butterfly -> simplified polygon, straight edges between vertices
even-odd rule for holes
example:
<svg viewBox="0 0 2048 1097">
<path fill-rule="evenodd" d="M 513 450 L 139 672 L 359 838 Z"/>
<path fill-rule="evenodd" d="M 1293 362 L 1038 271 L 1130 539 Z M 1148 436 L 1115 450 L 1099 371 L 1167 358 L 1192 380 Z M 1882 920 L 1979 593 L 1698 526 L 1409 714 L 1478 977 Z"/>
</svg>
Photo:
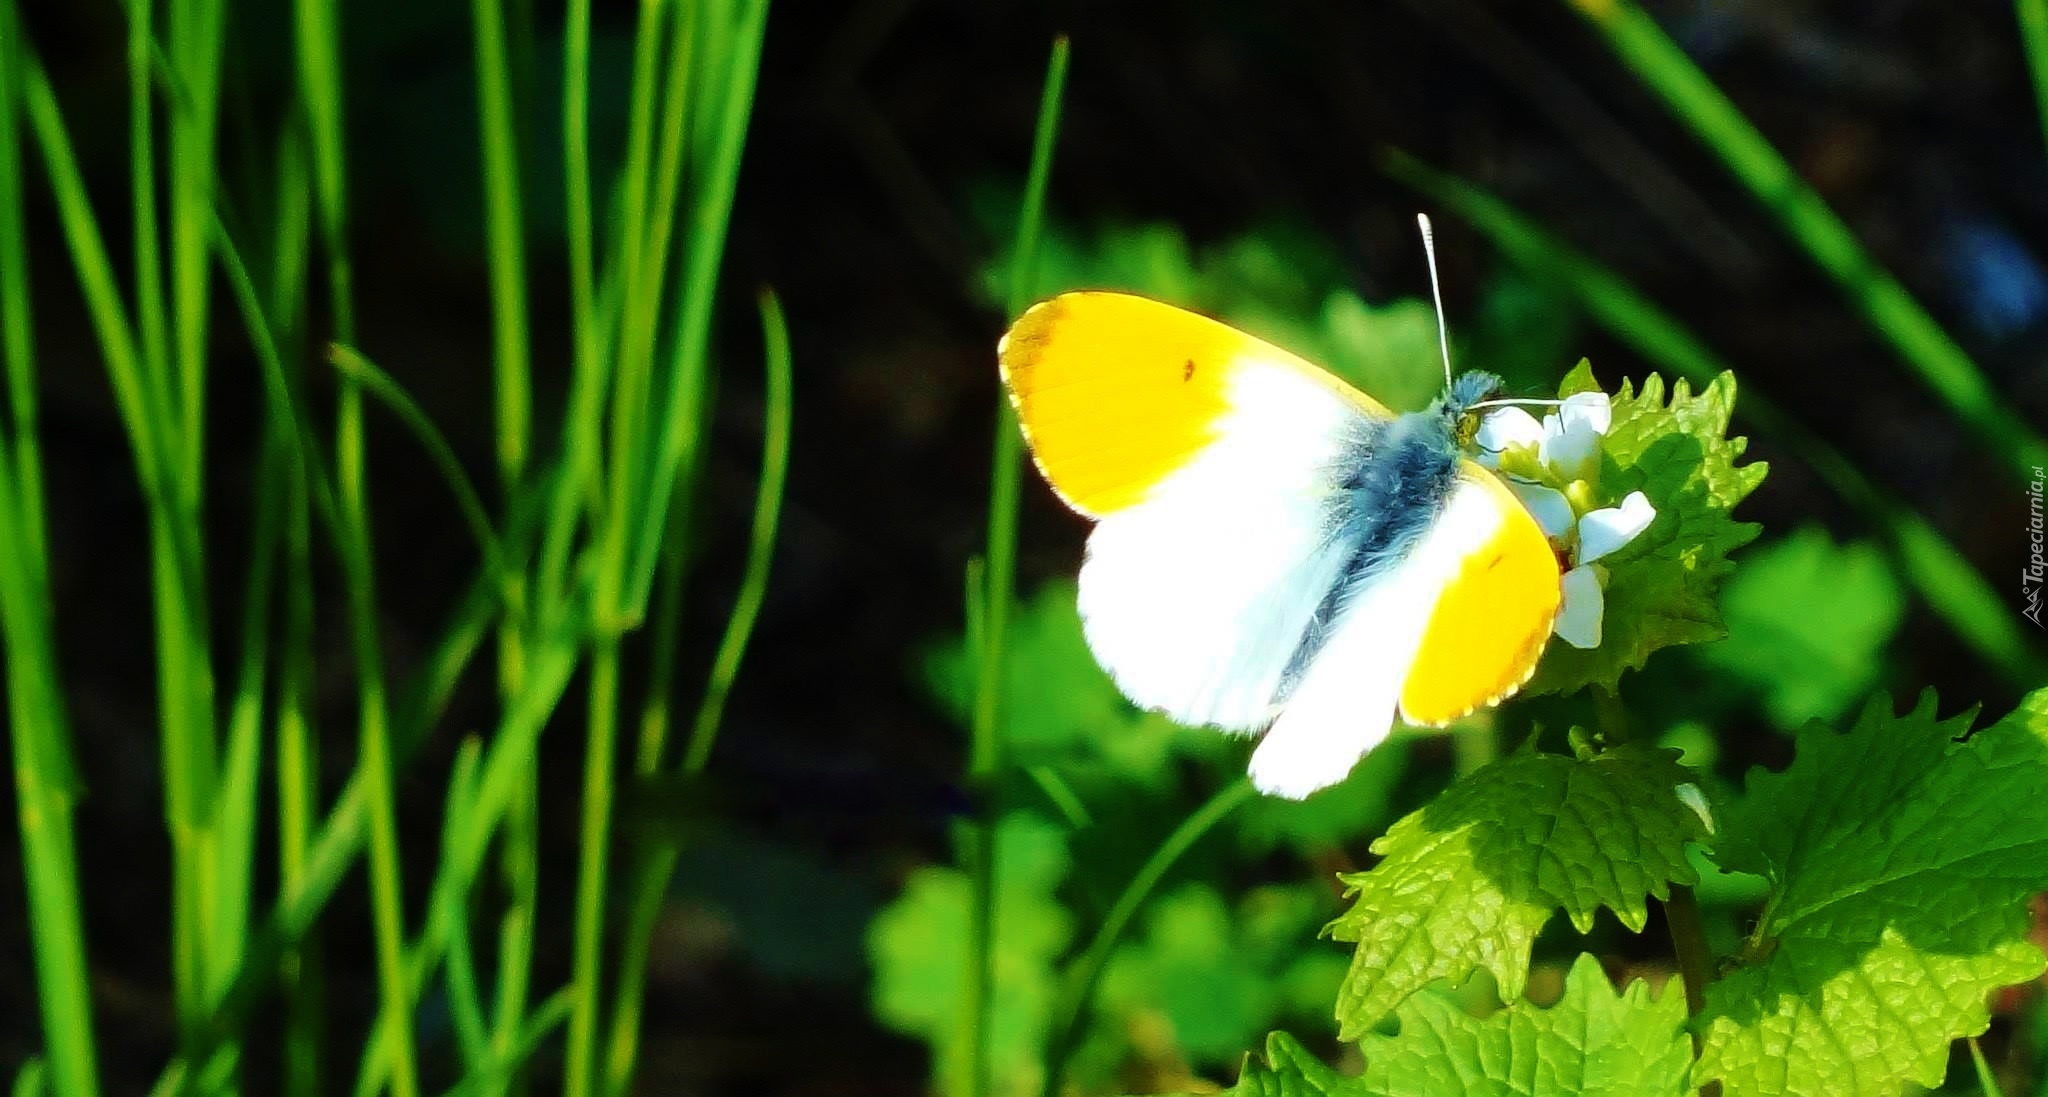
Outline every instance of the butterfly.
<svg viewBox="0 0 2048 1097">
<path fill-rule="evenodd" d="M 999 368 L 1035 464 L 1060 500 L 1094 522 L 1079 575 L 1079 609 L 1089 647 L 1126 697 L 1184 724 L 1263 734 L 1249 769 L 1259 790 L 1296 799 L 1343 779 L 1358 759 L 1389 736 L 1395 714 L 1411 725 L 1439 726 L 1513 695 L 1533 674 L 1560 609 L 1562 568 L 1543 530 L 1498 474 L 1469 457 L 1482 406 L 1500 391 L 1500 378 L 1478 371 L 1461 374 L 1427 410 L 1399 415 L 1316 365 L 1218 321 L 1137 295 L 1090 291 L 1063 294 L 1029 308 L 998 343 Z"/>
</svg>

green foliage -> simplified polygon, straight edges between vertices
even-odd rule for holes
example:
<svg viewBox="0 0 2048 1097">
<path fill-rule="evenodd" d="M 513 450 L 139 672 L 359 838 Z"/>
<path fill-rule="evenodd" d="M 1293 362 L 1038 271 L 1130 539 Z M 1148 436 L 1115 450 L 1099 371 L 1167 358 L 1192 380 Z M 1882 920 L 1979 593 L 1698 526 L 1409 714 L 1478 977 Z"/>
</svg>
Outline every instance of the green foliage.
<svg viewBox="0 0 2048 1097">
<path fill-rule="evenodd" d="M 1795 762 L 1784 774 L 1753 774 L 1722 848 L 1729 866 L 1766 875 L 1773 891 L 1740 966 L 1707 988 L 1705 1045 L 1696 1080 L 1720 1079 L 1727 1097 L 1771 1093 L 1894 1094 L 1905 1081 L 1939 1086 L 1952 1039 L 1985 1031 L 1989 991 L 2040 974 L 2042 953 L 2026 939 L 2025 898 L 2048 882 L 2048 692 L 2036 692 L 2009 718 L 1971 734 L 1974 711 L 1939 721 L 1931 692 L 1903 716 L 1873 702 L 1847 735 L 1815 723 L 1799 735 Z"/>
<path fill-rule="evenodd" d="M 1673 1097 L 1686 1092 L 1691 1056 L 1683 995 L 1675 984 L 1655 998 L 1645 982 L 1634 981 L 1618 996 L 1596 959 L 1582 952 L 1567 973 L 1562 999 L 1547 1009 L 1523 1000 L 1486 1018 L 1475 1018 L 1439 992 L 1418 994 L 1399 1007 L 1399 1036 L 1369 1035 L 1360 1046 L 1368 1061 L 1356 1091 L 1376 1097 L 1426 1097 L 1454 1093 L 1477 1097 Z"/>
<path fill-rule="evenodd" d="M 1535 935 L 1560 907 L 1583 934 L 1601 905 L 1610 908 L 1627 928 L 1639 931 L 1647 919 L 1647 896 L 1666 897 L 1670 883 L 1691 884 L 1696 877 L 1684 854 L 1684 844 L 1706 838 L 1705 822 L 1675 791 L 1694 780 L 1671 751 L 1628 745 L 1582 760 L 1526 750 L 1476 771 L 1424 809 L 1397 822 L 1371 849 L 1384 859 L 1370 871 L 1342 876 L 1357 901 L 1329 927 L 1333 937 L 1358 944 L 1336 1005 L 1343 1039 L 1358 1039 L 1411 994 L 1438 978 L 1458 982 L 1482 967 L 1493 975 L 1508 1001 L 1521 995 Z"/>
<path fill-rule="evenodd" d="M 1531 693 L 1571 693 L 1594 685 L 1612 692 L 1624 671 L 1639 669 L 1652 653 L 1664 647 L 1719 639 L 1726 632 L 1715 600 L 1716 588 L 1732 567 L 1728 554 L 1757 537 L 1760 526 L 1732 520 L 1729 511 L 1760 484 L 1768 468 L 1760 463 L 1737 465 L 1747 440 L 1725 436 L 1737 393 L 1734 375 L 1723 373 L 1696 395 L 1683 378 L 1674 384 L 1667 403 L 1663 378 L 1649 375 L 1638 392 L 1627 380 L 1612 398 L 1612 422 L 1605 439 L 1598 483 L 1588 486 L 1602 506 L 1616 502 L 1641 489 L 1658 511 L 1651 525 L 1627 545 L 1598 563 L 1607 571 L 1604 635 L 1598 648 L 1583 649 L 1552 644 L 1527 690 Z M 1593 387 L 1590 371 L 1583 361 L 1560 386 L 1560 396 Z"/>
<path fill-rule="evenodd" d="M 1729 633 L 1726 640 L 1699 649 L 1706 664 L 1758 689 L 1767 712 L 1781 727 L 1794 728 L 1814 719 L 1833 720 L 1843 715 L 1877 678 L 1880 658 L 1904 615 L 1904 595 L 1878 549 L 1865 542 L 1837 546 L 1823 529 L 1809 526 L 1745 556 L 1745 566 L 1728 581 L 1721 602 Z"/>
<path fill-rule="evenodd" d="M 991 1074 L 1004 1094 L 1034 1093 L 1042 1080 L 1040 1056 L 1057 987 L 1051 965 L 1066 949 L 1072 934 L 1072 920 L 1053 894 L 1072 867 L 1062 831 L 1026 812 L 1004 817 L 997 830 L 996 911 L 992 952 L 993 979 L 987 1053 Z M 971 881 L 966 873 L 951 868 L 927 867 L 914 871 L 902 894 L 870 923 L 868 949 L 875 971 L 873 1002 L 876 1016 L 894 1029 L 924 1039 L 933 1049 L 941 1093 L 957 1095 L 969 1092 L 960 1053 L 965 1035 L 957 1022 L 964 1005 Z"/>
<path fill-rule="evenodd" d="M 1328 892 L 1302 886 L 1250 888 L 1233 911 L 1214 887 L 1192 884 L 1157 900 L 1147 915 L 1145 936 L 1127 944 L 1108 967 L 1100 992 L 1101 1008 L 1119 1017 L 1154 1016 L 1165 1019 L 1180 1049 L 1198 1065 L 1224 1065 L 1238 1058 L 1246 1044 L 1280 1018 L 1311 1018 L 1324 1013 L 1341 977 L 1344 961 L 1332 952 L 1303 949 L 1327 914 Z"/>
<path fill-rule="evenodd" d="M 1227 1091 L 1230 1097 L 1354 1097 L 1359 1091 L 1353 1081 L 1340 1075 L 1319 1060 L 1290 1035 L 1277 1032 L 1269 1035 L 1263 1062 L 1257 1056 L 1247 1056 L 1237 1084 Z"/>
<path fill-rule="evenodd" d="M 1617 995 L 1594 957 L 1581 953 L 1567 974 L 1561 999 L 1546 1009 L 1524 1000 L 1484 1018 L 1467 1013 L 1450 995 L 1429 991 L 1410 997 L 1397 1011 L 1399 1035 L 1369 1034 L 1360 1045 L 1367 1067 L 1356 1079 L 1335 1074 L 1284 1033 L 1269 1037 L 1265 1063 L 1248 1060 L 1237 1085 L 1228 1092 L 1236 1097 L 1434 1097 L 1455 1093 L 1471 1097 L 1655 1097 L 1685 1093 L 1691 1059 L 1683 995 L 1672 985 L 1658 998 L 1639 980 Z"/>
</svg>

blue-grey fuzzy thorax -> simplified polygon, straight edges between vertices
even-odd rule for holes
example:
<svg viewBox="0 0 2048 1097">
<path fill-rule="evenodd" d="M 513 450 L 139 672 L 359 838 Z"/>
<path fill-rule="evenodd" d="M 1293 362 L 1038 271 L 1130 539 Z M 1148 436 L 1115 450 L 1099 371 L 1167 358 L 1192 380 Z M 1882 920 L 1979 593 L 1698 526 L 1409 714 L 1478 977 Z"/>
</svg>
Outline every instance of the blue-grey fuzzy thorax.
<svg viewBox="0 0 2048 1097">
<path fill-rule="evenodd" d="M 1458 377 L 1444 397 L 1426 409 L 1376 423 L 1353 442 L 1343 460 L 1341 489 L 1332 509 L 1330 537 L 1338 552 L 1348 552 L 1348 562 L 1311 619 L 1282 678 L 1276 701 L 1284 701 L 1328 636 L 1330 629 L 1355 593 L 1405 560 L 1442 513 L 1459 472 L 1459 425 L 1474 405 L 1499 391 L 1499 378 L 1473 371 Z"/>
</svg>

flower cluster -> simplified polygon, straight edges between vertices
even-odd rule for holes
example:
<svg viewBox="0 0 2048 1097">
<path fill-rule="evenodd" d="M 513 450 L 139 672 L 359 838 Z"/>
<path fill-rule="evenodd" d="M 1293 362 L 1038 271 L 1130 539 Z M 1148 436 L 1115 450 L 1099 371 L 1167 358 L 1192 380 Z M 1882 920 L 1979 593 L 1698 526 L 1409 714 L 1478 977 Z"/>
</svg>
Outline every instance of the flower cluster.
<svg viewBox="0 0 2048 1097">
<path fill-rule="evenodd" d="M 1480 423 L 1475 437 L 1479 463 L 1499 471 L 1569 565 L 1562 578 L 1563 601 L 1552 631 L 1565 642 L 1579 648 L 1595 648 L 1601 643 L 1607 572 L 1595 562 L 1626 545 L 1650 525 L 1657 512 L 1642 491 L 1632 491 L 1615 506 L 1598 506 L 1601 447 L 1613 419 L 1608 395 L 1595 391 L 1572 395 L 1540 422 L 1522 407 L 1510 406 L 1491 411 Z"/>
</svg>

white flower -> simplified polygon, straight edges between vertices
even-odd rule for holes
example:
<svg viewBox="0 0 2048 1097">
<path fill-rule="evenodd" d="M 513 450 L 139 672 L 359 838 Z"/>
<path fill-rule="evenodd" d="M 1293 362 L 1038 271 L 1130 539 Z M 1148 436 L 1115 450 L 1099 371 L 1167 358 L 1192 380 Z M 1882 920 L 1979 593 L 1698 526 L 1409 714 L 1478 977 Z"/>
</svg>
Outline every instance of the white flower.
<svg viewBox="0 0 2048 1097">
<path fill-rule="evenodd" d="M 1643 492 L 1634 490 L 1617 505 L 1578 513 L 1572 501 L 1574 494 L 1583 500 L 1598 472 L 1603 437 L 1612 425 L 1612 408 L 1605 392 L 1574 393 L 1540 422 L 1520 407 L 1506 406 L 1485 415 L 1475 433 L 1476 461 L 1498 470 L 1503 455 L 1512 449 L 1533 447 L 1545 481 L 1571 487 L 1571 493 L 1510 473 L 1504 479 L 1569 565 L 1561 577 L 1561 604 L 1552 632 L 1576 648 L 1596 648 L 1602 640 L 1606 571 L 1593 563 L 1625 546 L 1651 524 L 1657 512 Z"/>
<path fill-rule="evenodd" d="M 1580 565 L 1564 573 L 1561 579 L 1563 598 L 1561 607 L 1553 626 L 1553 632 L 1572 646 L 1584 649 L 1596 648 L 1601 642 L 1604 613 L 1604 597 L 1599 570 L 1590 565 Z"/>
<path fill-rule="evenodd" d="M 1597 469 L 1602 438 L 1611 424 L 1611 406 L 1605 393 L 1595 391 L 1575 394 L 1565 400 L 1557 413 L 1544 416 L 1543 435 L 1539 448 L 1539 460 L 1557 473 L 1564 482 L 1593 479 Z"/>
<path fill-rule="evenodd" d="M 1564 539 L 1578 519 L 1567 496 L 1561 492 L 1540 484 L 1509 480 L 1508 486 L 1534 517 L 1547 538 L 1556 541 Z"/>
<path fill-rule="evenodd" d="M 1657 512 L 1642 491 L 1630 492 L 1618 506 L 1591 511 L 1579 519 L 1577 561 L 1582 564 L 1597 560 L 1626 545 L 1651 524 Z"/>
<path fill-rule="evenodd" d="M 1508 406 L 1491 412 L 1482 419 L 1475 436 L 1478 463 L 1489 468 L 1498 468 L 1501 457 L 1508 449 L 1523 446 L 1540 446 L 1544 438 L 1544 429 L 1530 413 L 1520 407 Z"/>
</svg>

